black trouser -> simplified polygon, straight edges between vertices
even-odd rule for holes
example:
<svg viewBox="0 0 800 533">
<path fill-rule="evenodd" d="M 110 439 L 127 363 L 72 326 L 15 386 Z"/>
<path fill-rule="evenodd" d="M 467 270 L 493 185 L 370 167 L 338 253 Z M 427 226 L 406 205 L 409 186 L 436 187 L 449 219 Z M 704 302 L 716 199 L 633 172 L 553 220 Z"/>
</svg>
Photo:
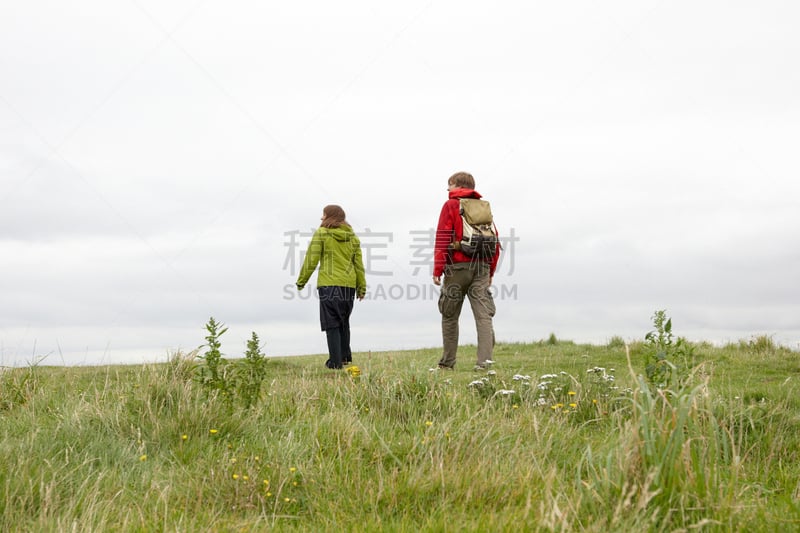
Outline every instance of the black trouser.
<svg viewBox="0 0 800 533">
<path fill-rule="evenodd" d="M 336 286 L 318 287 L 320 306 L 320 320 L 321 328 L 326 334 L 329 356 L 326 366 L 330 368 L 342 368 L 343 364 L 353 361 L 350 346 L 350 330 L 349 319 L 353 308 L 355 296 L 355 288 Z"/>
</svg>

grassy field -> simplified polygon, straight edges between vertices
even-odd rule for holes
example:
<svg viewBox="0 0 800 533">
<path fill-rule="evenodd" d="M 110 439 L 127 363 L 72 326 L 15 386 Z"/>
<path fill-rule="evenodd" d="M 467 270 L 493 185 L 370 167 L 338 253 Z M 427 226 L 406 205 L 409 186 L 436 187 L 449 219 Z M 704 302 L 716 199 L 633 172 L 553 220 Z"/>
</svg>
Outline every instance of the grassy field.
<svg viewBox="0 0 800 533">
<path fill-rule="evenodd" d="M 643 342 L 626 347 L 619 339 L 606 346 L 579 345 L 553 338 L 538 343 L 497 345 L 491 371 L 473 371 L 475 347 L 464 346 L 455 371 L 433 370 L 440 350 L 354 354 L 358 371 L 325 370 L 322 357 L 268 357 L 260 400 L 249 408 L 230 403 L 197 382 L 197 358 L 178 354 L 163 365 L 8 369 L 0 373 L 0 531 L 676 531 L 800 531 L 800 356 L 763 338 L 721 348 L 703 344 L 692 346 L 695 365 L 669 386 L 655 387 L 644 371 L 651 347 Z"/>
</svg>

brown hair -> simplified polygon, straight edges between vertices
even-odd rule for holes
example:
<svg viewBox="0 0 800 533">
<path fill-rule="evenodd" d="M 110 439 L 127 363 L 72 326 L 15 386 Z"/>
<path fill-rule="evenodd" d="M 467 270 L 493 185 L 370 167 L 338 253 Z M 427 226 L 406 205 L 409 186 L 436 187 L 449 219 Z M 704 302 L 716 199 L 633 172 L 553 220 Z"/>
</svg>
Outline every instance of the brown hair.
<svg viewBox="0 0 800 533">
<path fill-rule="evenodd" d="M 326 205 L 323 210 L 323 219 L 321 223 L 321 227 L 332 228 L 336 228 L 342 225 L 350 226 L 346 220 L 346 216 L 344 211 L 339 205 Z"/>
<path fill-rule="evenodd" d="M 463 188 L 474 189 L 475 185 L 474 177 L 470 174 L 466 172 L 457 172 L 451 176 L 448 180 L 448 184 L 453 185 L 457 187 Z"/>
</svg>

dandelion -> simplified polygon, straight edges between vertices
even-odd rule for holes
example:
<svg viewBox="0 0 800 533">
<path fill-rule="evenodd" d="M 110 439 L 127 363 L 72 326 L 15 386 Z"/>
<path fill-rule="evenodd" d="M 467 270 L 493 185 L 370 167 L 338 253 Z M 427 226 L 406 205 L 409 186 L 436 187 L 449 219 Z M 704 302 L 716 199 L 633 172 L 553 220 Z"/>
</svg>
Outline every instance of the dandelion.
<svg viewBox="0 0 800 533">
<path fill-rule="evenodd" d="M 433 425 L 433 422 L 429 420 L 425 422 L 425 424 L 428 428 L 429 427 Z"/>
<path fill-rule="evenodd" d="M 263 481 L 263 485 L 264 483 L 265 487 L 267 487 L 271 484 L 270 483 L 268 479 L 264 479 Z"/>
<path fill-rule="evenodd" d="M 238 480 L 240 476 L 238 474 L 234 473 L 232 476 L 232 477 L 234 480 Z"/>
<path fill-rule="evenodd" d="M 185 441 L 188 439 L 188 435 L 187 434 L 183 434 L 181 438 L 184 442 Z"/>
<path fill-rule="evenodd" d="M 577 408 L 577 404 L 573 402 L 574 403 L 570 403 L 569 406 L 570 407 L 574 409 Z"/>
<path fill-rule="evenodd" d="M 272 493 L 268 491 L 266 494 L 267 497 L 272 497 Z"/>
<path fill-rule="evenodd" d="M 139 460 L 143 462 L 147 460 L 147 456 L 148 455 L 144 454 L 139 457 Z"/>
<path fill-rule="evenodd" d="M 246 481 L 250 480 L 249 479 L 249 476 L 248 475 L 244 475 L 243 477 L 242 475 L 242 479 Z"/>
<path fill-rule="evenodd" d="M 236 457 L 232 457 L 234 458 L 231 458 L 230 462 L 232 463 L 230 464 L 235 464 L 237 462 L 237 458 Z"/>
<path fill-rule="evenodd" d="M 571 396 L 575 396 L 577 393 L 574 391 L 568 391 L 568 395 Z"/>
<path fill-rule="evenodd" d="M 218 433 L 218 430 L 213 428 L 209 430 L 210 434 L 214 435 Z"/>
<path fill-rule="evenodd" d="M 519 405 L 517 404 L 513 404 L 512 408 L 515 409 L 519 409 Z"/>
<path fill-rule="evenodd" d="M 298 485 L 298 482 L 296 481 L 295 481 L 291 484 L 295 487 L 299 486 Z"/>
<path fill-rule="evenodd" d="M 592 402 L 595 406 L 598 402 L 598 400 L 597 399 L 593 399 Z"/>
<path fill-rule="evenodd" d="M 285 496 L 284 501 L 285 503 L 289 503 L 291 501 L 290 498 L 286 497 Z"/>
<path fill-rule="evenodd" d="M 297 469 L 294 467 L 290 467 L 289 471 L 292 473 L 296 472 Z"/>
</svg>

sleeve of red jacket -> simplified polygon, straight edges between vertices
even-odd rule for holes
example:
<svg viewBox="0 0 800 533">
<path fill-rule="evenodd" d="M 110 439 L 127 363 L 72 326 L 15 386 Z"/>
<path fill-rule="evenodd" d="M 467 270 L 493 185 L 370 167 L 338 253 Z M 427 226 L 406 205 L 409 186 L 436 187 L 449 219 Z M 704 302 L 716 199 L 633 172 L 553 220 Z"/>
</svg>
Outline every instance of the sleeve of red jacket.
<svg viewBox="0 0 800 533">
<path fill-rule="evenodd" d="M 443 205 L 438 222 L 435 239 L 434 252 L 434 266 L 433 273 L 434 277 L 439 277 L 443 275 L 447 260 L 448 250 L 450 243 L 452 242 L 454 229 L 454 222 L 452 214 L 452 209 L 449 209 L 449 201 Z"/>
<path fill-rule="evenodd" d="M 498 243 L 496 246 L 496 250 L 494 255 L 491 260 L 490 269 L 490 277 L 494 276 L 498 263 L 501 251 L 501 246 L 499 240 L 499 233 L 495 225 L 494 229 L 495 233 L 498 237 Z"/>
</svg>

